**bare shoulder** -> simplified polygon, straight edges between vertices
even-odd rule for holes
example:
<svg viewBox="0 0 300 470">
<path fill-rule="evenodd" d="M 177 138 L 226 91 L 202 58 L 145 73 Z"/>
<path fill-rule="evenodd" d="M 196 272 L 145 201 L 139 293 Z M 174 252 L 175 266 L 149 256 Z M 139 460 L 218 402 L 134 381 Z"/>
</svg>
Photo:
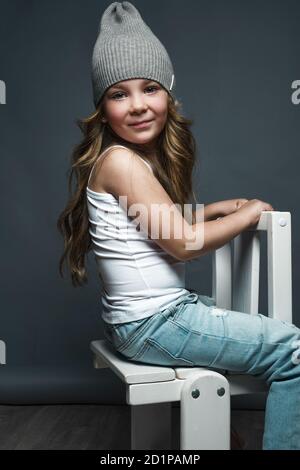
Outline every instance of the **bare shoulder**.
<svg viewBox="0 0 300 470">
<path fill-rule="evenodd" d="M 116 165 L 116 161 L 121 157 L 120 153 L 128 153 L 127 148 L 117 148 L 113 147 L 112 149 L 104 150 L 97 160 L 92 170 L 89 182 L 89 188 L 94 191 L 102 193 L 106 193 L 110 192 L 106 184 L 111 170 L 114 165 Z"/>
<path fill-rule="evenodd" d="M 138 154 L 130 149 L 120 147 L 116 147 L 109 150 L 103 157 L 95 172 L 96 178 L 98 182 L 105 191 L 115 195 L 119 195 L 119 190 L 126 190 L 126 185 L 135 181 L 149 181 L 149 178 L 153 178 L 151 170 Z"/>
</svg>

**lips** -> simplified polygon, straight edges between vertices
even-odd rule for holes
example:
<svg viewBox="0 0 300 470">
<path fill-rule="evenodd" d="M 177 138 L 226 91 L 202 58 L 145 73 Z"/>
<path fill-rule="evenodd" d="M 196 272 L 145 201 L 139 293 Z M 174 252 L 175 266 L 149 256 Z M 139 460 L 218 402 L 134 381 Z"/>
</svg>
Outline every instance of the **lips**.
<svg viewBox="0 0 300 470">
<path fill-rule="evenodd" d="M 142 120 L 144 121 L 135 122 L 129 125 L 132 125 L 130 126 L 138 125 L 149 122 L 153 121 L 151 120 Z"/>
</svg>

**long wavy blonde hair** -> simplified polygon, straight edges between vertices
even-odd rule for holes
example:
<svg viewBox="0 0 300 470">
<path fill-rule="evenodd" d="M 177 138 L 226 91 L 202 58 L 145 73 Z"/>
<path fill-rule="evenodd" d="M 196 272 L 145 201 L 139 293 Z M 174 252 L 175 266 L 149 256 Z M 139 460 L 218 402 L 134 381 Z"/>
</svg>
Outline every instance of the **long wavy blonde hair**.
<svg viewBox="0 0 300 470">
<path fill-rule="evenodd" d="M 94 113 L 86 118 L 75 120 L 84 135 L 82 141 L 76 145 L 71 155 L 71 166 L 68 171 L 69 175 L 68 184 L 69 198 L 65 208 L 61 213 L 57 221 L 57 227 L 64 239 L 64 250 L 59 262 L 59 274 L 63 277 L 63 266 L 65 262 L 70 272 L 72 283 L 74 287 L 80 286 L 88 282 L 85 264 L 86 256 L 92 247 L 92 241 L 89 232 L 89 226 L 86 189 L 90 172 L 100 153 L 112 144 L 119 144 L 124 145 L 140 155 L 145 160 L 149 161 L 148 151 L 141 145 L 131 143 L 118 136 L 109 125 L 102 122 L 104 115 L 103 98 Z M 168 114 L 164 128 L 159 136 L 155 160 L 151 159 L 151 164 L 154 174 L 166 191 L 173 202 L 180 205 L 182 212 L 184 204 L 193 204 L 191 196 L 196 203 L 196 199 L 192 184 L 192 173 L 196 157 L 196 142 L 190 129 L 193 121 L 184 117 L 179 111 L 181 104 L 168 93 Z"/>
</svg>

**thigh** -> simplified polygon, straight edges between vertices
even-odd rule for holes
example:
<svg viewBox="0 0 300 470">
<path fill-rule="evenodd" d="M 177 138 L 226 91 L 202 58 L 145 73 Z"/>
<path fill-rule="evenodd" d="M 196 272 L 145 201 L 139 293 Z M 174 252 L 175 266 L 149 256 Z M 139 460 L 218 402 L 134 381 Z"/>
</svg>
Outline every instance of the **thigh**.
<svg viewBox="0 0 300 470">
<path fill-rule="evenodd" d="M 187 340 L 182 342 L 181 347 L 177 352 L 182 357 L 200 366 L 207 366 L 219 369 L 223 369 L 256 375 L 262 374 L 263 378 L 276 378 L 284 369 L 293 368 L 300 363 L 300 329 L 294 325 L 277 319 L 269 318 L 261 313 L 254 315 L 205 304 L 199 298 L 195 304 L 187 304 L 178 309 L 171 321 L 188 331 Z"/>
<path fill-rule="evenodd" d="M 115 324 L 104 323 L 104 334 L 106 338 L 113 346 L 116 350 L 129 359 L 152 363 L 170 365 L 176 365 L 175 362 L 179 365 L 194 365 L 191 361 L 182 359 L 181 361 L 176 357 L 171 352 L 157 346 L 157 350 L 160 352 L 159 357 L 153 357 L 149 360 L 150 341 L 156 342 L 153 336 L 156 333 L 168 330 L 173 330 L 174 325 L 168 322 L 183 304 L 194 302 L 200 297 L 206 305 L 211 305 L 215 304 L 215 300 L 211 297 L 197 294 L 195 290 L 190 290 L 189 293 L 184 295 L 178 299 L 167 308 L 163 307 L 150 317 L 130 322 Z M 175 343 L 180 340 L 178 337 L 186 336 L 185 331 L 179 328 L 180 334 L 174 336 Z M 170 331 L 167 335 L 172 337 L 174 332 Z M 174 343 L 172 350 L 177 349 Z M 148 351 L 147 355 L 144 354 Z"/>
<path fill-rule="evenodd" d="M 292 360 L 299 361 L 296 349 L 300 347 L 300 330 L 294 325 L 275 319 L 269 318 L 262 314 L 252 315 L 241 312 L 216 307 L 211 297 L 199 295 L 194 298 L 189 296 L 180 303 L 164 317 L 159 313 L 138 336 L 138 343 L 136 348 L 122 351 L 130 359 L 145 363 L 170 366 L 199 366 L 223 369 L 256 375 L 262 374 L 263 378 L 275 377 L 280 365 L 285 359 L 290 357 L 290 367 L 293 367 Z"/>
<path fill-rule="evenodd" d="M 114 347 L 129 360 L 150 364 L 170 366 L 199 366 L 230 370 L 256 375 L 265 374 L 264 378 L 275 376 L 280 364 L 289 356 L 295 363 L 300 361 L 300 330 L 294 325 L 278 320 L 269 318 L 262 314 L 252 315 L 241 312 L 216 307 L 213 297 L 198 294 L 194 291 L 167 309 L 162 310 L 148 318 L 124 324 L 119 324 L 112 327 Z"/>
<path fill-rule="evenodd" d="M 245 371 L 250 367 L 260 350 L 263 337 L 261 315 L 250 315 L 217 307 L 211 302 L 199 295 L 195 301 L 181 303 L 165 322 L 145 339 L 144 345 L 133 359 L 137 361 L 176 366 L 185 365 L 209 367 L 232 370 Z"/>
<path fill-rule="evenodd" d="M 175 316 L 174 321 L 190 331 L 189 340 L 184 344 L 182 344 L 181 354 L 185 357 L 193 361 L 195 365 L 242 372 L 248 372 L 255 363 L 260 352 L 263 339 L 263 323 L 261 315 L 251 315 L 236 311 L 218 307 L 204 305 L 200 300 L 194 305 L 187 305 Z"/>
<path fill-rule="evenodd" d="M 216 303 L 212 297 L 197 294 L 193 291 L 181 299 L 174 305 L 168 309 L 157 313 L 151 320 L 125 343 L 117 350 L 129 359 L 134 361 L 152 364 L 170 366 L 194 366 L 197 362 L 197 357 L 194 355 L 189 355 L 185 348 L 189 343 L 194 332 L 200 328 L 200 323 L 195 322 L 196 319 L 194 313 L 196 308 L 198 319 L 203 311 L 211 308 Z M 217 345 L 203 336 L 201 344 L 201 356 L 203 365 L 208 365 L 213 361 L 217 353 Z M 216 334 L 223 336 L 223 329 L 222 324 L 218 321 L 219 329 L 216 324 L 214 328 Z M 194 320 L 194 324 L 187 322 L 187 316 Z M 199 351 L 200 344 L 196 345 Z"/>
<path fill-rule="evenodd" d="M 125 324 L 115 327 L 115 346 L 118 351 L 129 359 L 138 362 L 160 365 L 173 366 L 212 366 L 218 357 L 223 346 L 225 333 L 224 318 L 230 312 L 216 307 L 214 299 L 208 296 L 198 294 L 193 291 L 169 309 L 159 312 L 142 324 L 140 328 L 135 327 L 136 322 L 131 322 L 132 326 Z M 129 336 L 129 329 L 136 329 Z"/>
</svg>

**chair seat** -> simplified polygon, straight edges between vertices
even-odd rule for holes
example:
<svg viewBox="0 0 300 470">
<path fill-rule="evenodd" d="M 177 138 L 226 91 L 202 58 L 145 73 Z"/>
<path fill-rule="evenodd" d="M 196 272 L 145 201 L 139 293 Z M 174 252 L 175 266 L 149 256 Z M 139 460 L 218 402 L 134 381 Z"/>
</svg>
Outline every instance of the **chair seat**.
<svg viewBox="0 0 300 470">
<path fill-rule="evenodd" d="M 173 368 L 162 366 L 158 366 L 132 362 L 127 360 L 127 359 L 115 350 L 107 340 L 96 340 L 91 342 L 90 346 L 92 350 L 100 360 L 107 364 L 106 366 L 110 367 L 126 384 L 151 383 L 174 380 L 176 376 L 175 371 Z"/>
<path fill-rule="evenodd" d="M 230 385 L 230 395 L 236 395 L 247 394 L 267 391 L 268 389 L 265 382 L 253 376 L 234 373 L 227 371 L 214 368 L 198 367 L 172 367 L 151 365 L 129 361 L 114 349 L 106 339 L 92 341 L 90 346 L 98 361 L 98 367 L 110 367 L 123 382 L 129 385 L 132 384 L 151 383 L 173 381 L 176 379 L 184 380 L 202 370 L 212 370 L 225 376 Z"/>
</svg>

